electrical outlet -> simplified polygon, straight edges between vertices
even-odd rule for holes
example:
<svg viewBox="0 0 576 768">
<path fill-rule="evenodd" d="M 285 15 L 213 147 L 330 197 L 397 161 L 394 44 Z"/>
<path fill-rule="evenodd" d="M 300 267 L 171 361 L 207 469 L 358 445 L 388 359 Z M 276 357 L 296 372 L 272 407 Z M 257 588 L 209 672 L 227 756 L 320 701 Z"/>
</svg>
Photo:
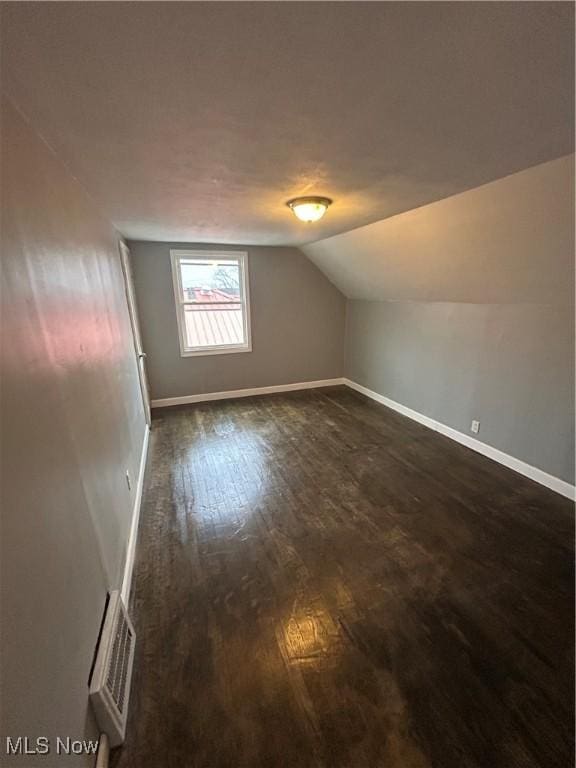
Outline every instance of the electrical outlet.
<svg viewBox="0 0 576 768">
<path fill-rule="evenodd" d="M 471 424 L 471 432 L 476 434 L 479 432 L 480 426 L 480 421 L 476 420 L 473 420 Z"/>
<path fill-rule="evenodd" d="M 126 479 L 129 491 L 130 489 L 131 491 L 131 480 L 129 471 L 127 469 L 126 474 Z"/>
</svg>

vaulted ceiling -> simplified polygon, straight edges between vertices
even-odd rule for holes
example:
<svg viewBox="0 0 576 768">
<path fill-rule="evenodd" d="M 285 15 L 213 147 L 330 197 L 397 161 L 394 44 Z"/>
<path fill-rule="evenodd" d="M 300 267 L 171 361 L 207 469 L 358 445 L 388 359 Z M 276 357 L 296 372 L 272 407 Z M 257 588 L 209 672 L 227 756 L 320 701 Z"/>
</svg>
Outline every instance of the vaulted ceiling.
<svg viewBox="0 0 576 768">
<path fill-rule="evenodd" d="M 235 3 L 3 2 L 3 86 L 89 191 L 112 222 L 129 238 L 253 244 L 300 244 L 340 233 L 451 195 L 573 151 L 573 4 L 549 2 L 241 2 Z M 331 196 L 336 201 L 323 221 L 313 226 L 299 223 L 284 205 L 291 196 L 316 193 Z"/>
<path fill-rule="evenodd" d="M 348 298 L 373 300 L 509 304 L 542 304 L 571 306 L 573 318 L 574 294 L 574 158 L 573 154 L 533 167 L 448 198 L 302 247 L 303 251 Z"/>
</svg>

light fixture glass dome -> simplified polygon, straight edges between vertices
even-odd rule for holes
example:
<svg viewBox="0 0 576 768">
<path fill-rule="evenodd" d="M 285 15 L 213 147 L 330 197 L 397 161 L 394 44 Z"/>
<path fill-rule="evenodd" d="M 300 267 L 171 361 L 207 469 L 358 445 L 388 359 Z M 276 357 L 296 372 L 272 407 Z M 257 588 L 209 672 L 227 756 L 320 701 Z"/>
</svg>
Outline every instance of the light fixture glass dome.
<svg viewBox="0 0 576 768">
<path fill-rule="evenodd" d="M 327 209 L 332 202 L 329 198 L 314 196 L 312 197 L 302 197 L 293 199 L 287 202 L 288 207 L 292 210 L 296 217 L 302 221 L 310 223 L 317 221 L 324 215 Z"/>
</svg>

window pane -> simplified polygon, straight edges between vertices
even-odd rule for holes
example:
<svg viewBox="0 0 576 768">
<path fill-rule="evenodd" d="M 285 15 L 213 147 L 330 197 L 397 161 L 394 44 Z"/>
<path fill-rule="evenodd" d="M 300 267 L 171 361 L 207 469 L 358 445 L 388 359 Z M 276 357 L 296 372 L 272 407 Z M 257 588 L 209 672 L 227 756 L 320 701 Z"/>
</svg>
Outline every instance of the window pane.
<svg viewBox="0 0 576 768">
<path fill-rule="evenodd" d="M 186 341 L 188 348 L 228 345 L 239 345 L 245 342 L 242 312 L 241 306 L 222 303 L 218 304 L 212 303 L 210 307 L 195 305 L 185 305 L 184 310 Z"/>
<path fill-rule="evenodd" d="M 198 301 L 204 303 L 224 303 L 228 301 L 240 301 L 240 273 L 239 264 L 234 262 L 214 263 L 204 263 L 192 260 L 182 259 L 180 265 L 183 294 L 184 301 Z"/>
</svg>

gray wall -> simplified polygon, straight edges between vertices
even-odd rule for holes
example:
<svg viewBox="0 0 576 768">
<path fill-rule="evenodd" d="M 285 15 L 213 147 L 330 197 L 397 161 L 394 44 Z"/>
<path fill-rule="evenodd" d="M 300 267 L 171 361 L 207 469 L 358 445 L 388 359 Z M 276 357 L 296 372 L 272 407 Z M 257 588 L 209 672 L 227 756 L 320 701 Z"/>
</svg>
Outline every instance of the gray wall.
<svg viewBox="0 0 576 768">
<path fill-rule="evenodd" d="M 481 421 L 478 439 L 568 482 L 574 482 L 574 397 L 573 314 L 571 308 L 546 305 L 496 305 L 452 303 L 349 301 L 346 342 L 346 377 L 457 430 L 469 434 L 472 418 Z"/>
<path fill-rule="evenodd" d="M 2 455 L 1 593 L 2 597 L 1 764 L 26 766 L 93 765 L 93 759 L 68 757 L 4 757 L 4 735 L 94 737 L 97 732 L 89 711 L 87 682 L 107 589 L 120 586 L 136 489 L 128 490 L 125 471 L 136 481 L 145 427 L 115 231 L 99 216 L 89 198 L 10 103 L 2 102 L 2 389 L 1 393 Z"/>
<path fill-rule="evenodd" d="M 130 246 L 144 347 L 146 351 L 151 394 L 154 399 L 342 377 L 345 315 L 345 298 L 300 251 L 294 248 L 241 246 L 222 246 L 137 242 L 130 242 Z M 243 249 L 249 253 L 249 269 L 252 333 L 252 351 L 247 353 L 186 357 L 180 355 L 169 249 L 173 247 Z"/>
<path fill-rule="evenodd" d="M 548 162 L 464 193 L 306 247 L 305 251 L 349 298 L 346 340 L 345 375 L 358 383 L 469 435 L 473 418 L 481 421 L 479 440 L 571 483 L 574 475 L 574 155 Z"/>
</svg>

